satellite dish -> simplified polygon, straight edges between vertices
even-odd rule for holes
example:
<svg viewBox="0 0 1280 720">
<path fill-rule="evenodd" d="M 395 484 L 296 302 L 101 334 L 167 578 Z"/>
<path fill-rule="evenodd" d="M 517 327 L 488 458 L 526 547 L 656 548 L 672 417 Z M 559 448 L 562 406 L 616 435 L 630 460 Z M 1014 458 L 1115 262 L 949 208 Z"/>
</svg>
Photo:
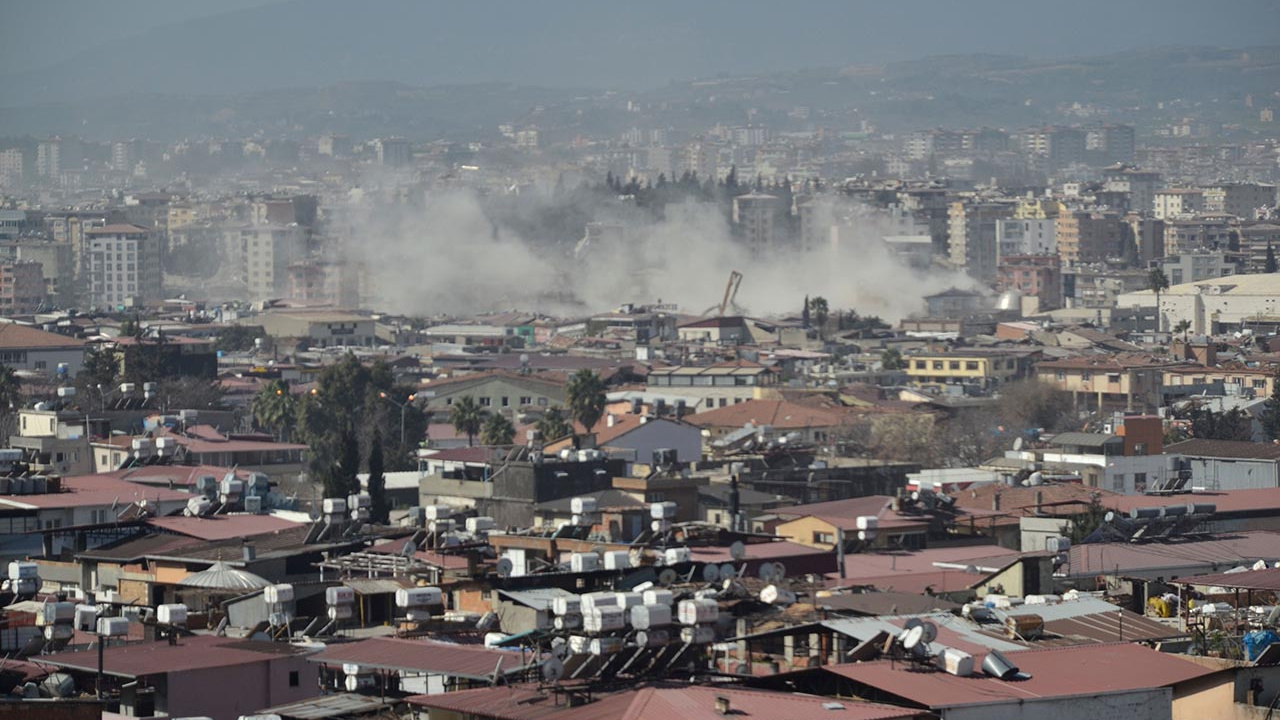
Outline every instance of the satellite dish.
<svg viewBox="0 0 1280 720">
<path fill-rule="evenodd" d="M 708 564 L 703 566 L 701 575 L 704 582 L 711 583 L 717 582 L 720 578 L 720 567 L 714 564 Z"/>
<path fill-rule="evenodd" d="M 632 547 L 629 552 L 630 567 L 636 568 L 643 565 L 644 554 L 642 549 L 638 547 Z"/>
<path fill-rule="evenodd" d="M 736 577 L 738 573 L 737 570 L 732 563 L 725 563 L 720 566 L 720 577 L 723 579 L 731 579 Z"/>
<path fill-rule="evenodd" d="M 761 580 L 767 582 L 772 582 L 773 578 L 773 567 L 771 563 L 764 563 L 759 566 L 757 573 L 757 577 Z"/>
<path fill-rule="evenodd" d="M 736 541 L 729 547 L 729 552 L 732 559 L 736 561 L 740 561 L 744 559 L 746 555 L 746 548 L 744 543 L 740 541 Z"/>
<path fill-rule="evenodd" d="M 905 621 L 903 628 L 904 628 L 904 632 L 923 625 L 923 621 L 917 617 L 912 617 Z"/>
<path fill-rule="evenodd" d="M 925 620 L 920 626 L 923 632 L 921 640 L 924 643 L 930 643 L 937 639 L 937 626 L 933 623 Z"/>
<path fill-rule="evenodd" d="M 904 648 L 908 650 L 912 650 L 922 643 L 924 634 L 924 629 L 921 624 L 906 631 L 902 637 L 902 643 Z"/>
<path fill-rule="evenodd" d="M 1016 438 L 1013 444 L 1013 448 L 1012 448 L 1015 452 L 1023 450 L 1023 438 L 1020 436 Z"/>
<path fill-rule="evenodd" d="M 562 661 L 568 657 L 571 653 L 571 649 L 567 643 L 563 638 L 556 638 L 552 641 L 551 654 L 553 657 Z"/>
<path fill-rule="evenodd" d="M 678 576 L 675 570 L 671 568 L 665 568 L 658 574 L 658 583 L 662 586 L 669 586 L 675 583 L 678 577 Z"/>
<path fill-rule="evenodd" d="M 564 664 L 559 658 L 551 657 L 544 661 L 540 667 L 543 681 L 551 683 L 557 682 L 564 675 Z"/>
<path fill-rule="evenodd" d="M 774 577 L 775 581 L 779 581 L 784 580 L 787 576 L 787 570 L 784 564 L 780 562 L 774 562 L 772 564 L 774 568 Z"/>
<path fill-rule="evenodd" d="M 413 557 L 417 551 L 417 545 L 412 541 L 408 541 L 401 547 L 400 556 L 408 558 Z"/>
<path fill-rule="evenodd" d="M 504 557 L 499 559 L 496 566 L 496 570 L 499 577 L 505 578 L 510 576 L 514 569 L 514 565 L 511 559 L 506 557 Z"/>
</svg>

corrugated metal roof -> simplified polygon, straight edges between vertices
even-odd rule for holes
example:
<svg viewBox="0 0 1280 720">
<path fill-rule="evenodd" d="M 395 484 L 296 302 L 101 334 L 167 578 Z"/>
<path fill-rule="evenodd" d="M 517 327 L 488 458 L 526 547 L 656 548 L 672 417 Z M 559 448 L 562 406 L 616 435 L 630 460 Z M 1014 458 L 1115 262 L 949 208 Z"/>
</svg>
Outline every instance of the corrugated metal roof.
<svg viewBox="0 0 1280 720">
<path fill-rule="evenodd" d="M 221 540 L 250 537 L 296 527 L 301 524 L 289 520 L 269 515 L 246 515 L 217 515 L 206 517 L 169 516 L 149 519 L 148 524 L 174 533 L 204 540 Z"/>
<path fill-rule="evenodd" d="M 1201 540 L 1177 540 L 1165 542 L 1137 543 L 1092 543 L 1073 546 L 1069 552 L 1069 575 L 1075 577 L 1166 570 L 1174 571 L 1189 568 L 1201 568 L 1200 572 L 1209 571 L 1264 559 L 1270 562 L 1280 559 L 1280 533 L 1265 531 L 1250 531 L 1217 536 Z"/>
<path fill-rule="evenodd" d="M 412 581 L 387 578 L 350 578 L 343 580 L 343 584 L 362 596 L 392 594 L 403 588 L 412 587 Z"/>
<path fill-rule="evenodd" d="M 107 674 L 125 677 L 137 677 L 143 675 L 161 675 L 189 670 L 262 662 L 283 654 L 298 655 L 307 651 L 299 647 L 277 643 L 247 641 L 237 638 L 196 635 L 179 638 L 175 646 L 166 642 L 146 642 L 104 647 L 104 669 Z M 85 651 L 41 656 L 41 661 L 62 667 L 93 671 L 97 668 L 98 650 L 94 649 Z"/>
<path fill-rule="evenodd" d="M 1031 678 L 1022 681 L 1008 682 L 985 676 L 959 677 L 941 672 L 917 672 L 909 664 L 881 661 L 832 665 L 812 672 L 830 672 L 936 710 L 969 705 L 994 705 L 1075 696 L 1129 692 L 1170 686 L 1216 672 L 1214 668 L 1205 667 L 1175 655 L 1162 653 L 1140 645 L 1126 644 L 1090 645 L 1023 651 L 1009 654 L 1009 659 Z"/>
<path fill-rule="evenodd" d="M 429 673 L 484 680 L 490 676 L 501 661 L 501 671 L 504 675 L 518 672 L 522 667 L 522 654 L 477 646 L 466 646 L 426 640 L 412 640 L 393 638 L 371 638 L 357 642 L 335 644 L 310 657 L 312 661 L 332 665 L 350 663 L 372 668 Z M 525 663 L 532 663 L 538 660 L 525 654 L 523 658 Z"/>
<path fill-rule="evenodd" d="M 784 718 L 788 720 L 885 720 L 920 717 L 920 710 L 865 702 L 734 687 L 693 686 L 671 683 L 653 683 L 608 694 L 596 694 L 593 702 L 571 707 L 551 694 L 531 686 L 492 688 L 432 695 L 411 696 L 408 700 L 411 705 L 453 711 L 476 717 L 500 720 L 649 720 L 723 720 L 725 716 L 716 710 L 716 697 L 727 698 L 735 716 L 750 718 Z"/>
<path fill-rule="evenodd" d="M 1221 587 L 1231 589 L 1259 590 L 1266 591 L 1280 591 L 1280 568 L 1272 568 L 1232 573 L 1219 573 L 1180 578 L 1171 582 L 1175 584 L 1215 587 Z"/>
<path fill-rule="evenodd" d="M 392 706 L 374 697 L 343 693 L 327 695 L 274 707 L 260 711 L 257 716 L 276 715 L 285 720 L 320 720 L 324 718 L 343 717 L 378 712 Z"/>
<path fill-rule="evenodd" d="M 938 597 L 914 593 L 891 591 L 848 593 L 815 599 L 816 604 L 828 607 L 835 611 L 841 611 L 867 615 L 892 615 L 957 609 L 961 605 Z"/>
<path fill-rule="evenodd" d="M 242 570 L 236 569 L 219 560 L 206 570 L 192 574 L 178 582 L 178 585 L 185 587 L 234 590 L 253 590 L 263 588 L 271 584 L 271 582 L 255 574 Z"/>
</svg>

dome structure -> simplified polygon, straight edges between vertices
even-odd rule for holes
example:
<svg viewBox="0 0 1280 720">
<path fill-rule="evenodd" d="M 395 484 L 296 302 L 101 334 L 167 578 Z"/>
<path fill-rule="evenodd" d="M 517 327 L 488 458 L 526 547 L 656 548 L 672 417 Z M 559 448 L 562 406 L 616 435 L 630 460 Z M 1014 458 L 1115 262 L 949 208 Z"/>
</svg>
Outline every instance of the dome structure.
<svg viewBox="0 0 1280 720">
<path fill-rule="evenodd" d="M 190 575 L 177 584 L 183 587 L 219 590 L 251 591 L 269 586 L 271 582 L 253 573 L 234 568 L 222 561 L 217 561 L 207 569 Z"/>
</svg>

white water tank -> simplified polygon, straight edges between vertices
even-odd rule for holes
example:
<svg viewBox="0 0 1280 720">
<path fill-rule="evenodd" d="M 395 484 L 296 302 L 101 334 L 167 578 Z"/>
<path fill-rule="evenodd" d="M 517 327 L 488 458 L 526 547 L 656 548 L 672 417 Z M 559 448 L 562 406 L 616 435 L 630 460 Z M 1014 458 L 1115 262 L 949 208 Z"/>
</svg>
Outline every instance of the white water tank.
<svg viewBox="0 0 1280 720">
<path fill-rule="evenodd" d="M 674 599 L 674 595 L 672 591 L 658 588 L 646 589 L 643 593 L 643 601 L 645 605 L 658 604 L 672 605 Z"/>
<path fill-rule="evenodd" d="M 635 628 L 641 630 L 659 627 L 664 627 L 672 624 L 672 609 L 670 605 L 664 604 L 644 604 L 630 608 L 631 625 Z"/>
<path fill-rule="evenodd" d="M 709 598 L 681 600 L 677 606 L 679 622 L 683 625 L 693 625 L 713 623 L 719 618 L 719 607 L 717 601 Z"/>
<path fill-rule="evenodd" d="M 417 588 L 401 588 L 396 591 L 396 605 L 401 608 L 439 606 L 444 604 L 442 589 L 436 587 L 419 587 Z"/>
<path fill-rule="evenodd" d="M 614 606 L 597 606 L 583 612 L 583 627 L 586 632 L 595 633 L 620 630 L 626 627 L 627 619 L 627 614 L 622 608 Z"/>
<path fill-rule="evenodd" d="M 156 618 L 159 623 L 173 625 L 186 625 L 188 617 L 188 607 L 184 604 L 163 604 L 156 607 Z"/>
<path fill-rule="evenodd" d="M 581 598 L 576 595 L 568 595 L 566 596 L 557 596 L 552 599 L 551 608 L 554 615 L 562 616 L 579 613 L 581 607 Z"/>
<path fill-rule="evenodd" d="M 600 556 L 593 553 L 573 553 L 570 558 L 570 565 L 571 571 L 576 573 L 596 571 L 600 568 Z"/>
</svg>

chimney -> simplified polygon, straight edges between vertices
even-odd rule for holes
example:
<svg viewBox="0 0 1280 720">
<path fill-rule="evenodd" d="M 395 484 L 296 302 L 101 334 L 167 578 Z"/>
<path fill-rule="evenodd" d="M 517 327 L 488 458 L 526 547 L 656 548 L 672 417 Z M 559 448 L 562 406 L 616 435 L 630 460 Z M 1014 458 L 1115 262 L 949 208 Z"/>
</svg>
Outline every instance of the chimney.
<svg viewBox="0 0 1280 720">
<path fill-rule="evenodd" d="M 246 543 L 242 546 L 243 554 L 243 558 L 246 563 L 252 562 L 256 560 L 256 546 L 250 543 Z"/>
<path fill-rule="evenodd" d="M 721 695 L 717 695 L 715 698 L 715 708 L 716 712 L 722 715 L 728 715 L 731 711 L 731 705 L 730 700 L 727 696 Z"/>
<path fill-rule="evenodd" d="M 606 416 L 606 427 L 610 428 L 614 427 L 616 420 L 614 413 L 608 413 Z"/>
<path fill-rule="evenodd" d="M 1038 516 L 1042 514 L 1042 507 L 1044 500 L 1043 491 L 1037 490 L 1035 494 L 1035 514 Z"/>
</svg>

